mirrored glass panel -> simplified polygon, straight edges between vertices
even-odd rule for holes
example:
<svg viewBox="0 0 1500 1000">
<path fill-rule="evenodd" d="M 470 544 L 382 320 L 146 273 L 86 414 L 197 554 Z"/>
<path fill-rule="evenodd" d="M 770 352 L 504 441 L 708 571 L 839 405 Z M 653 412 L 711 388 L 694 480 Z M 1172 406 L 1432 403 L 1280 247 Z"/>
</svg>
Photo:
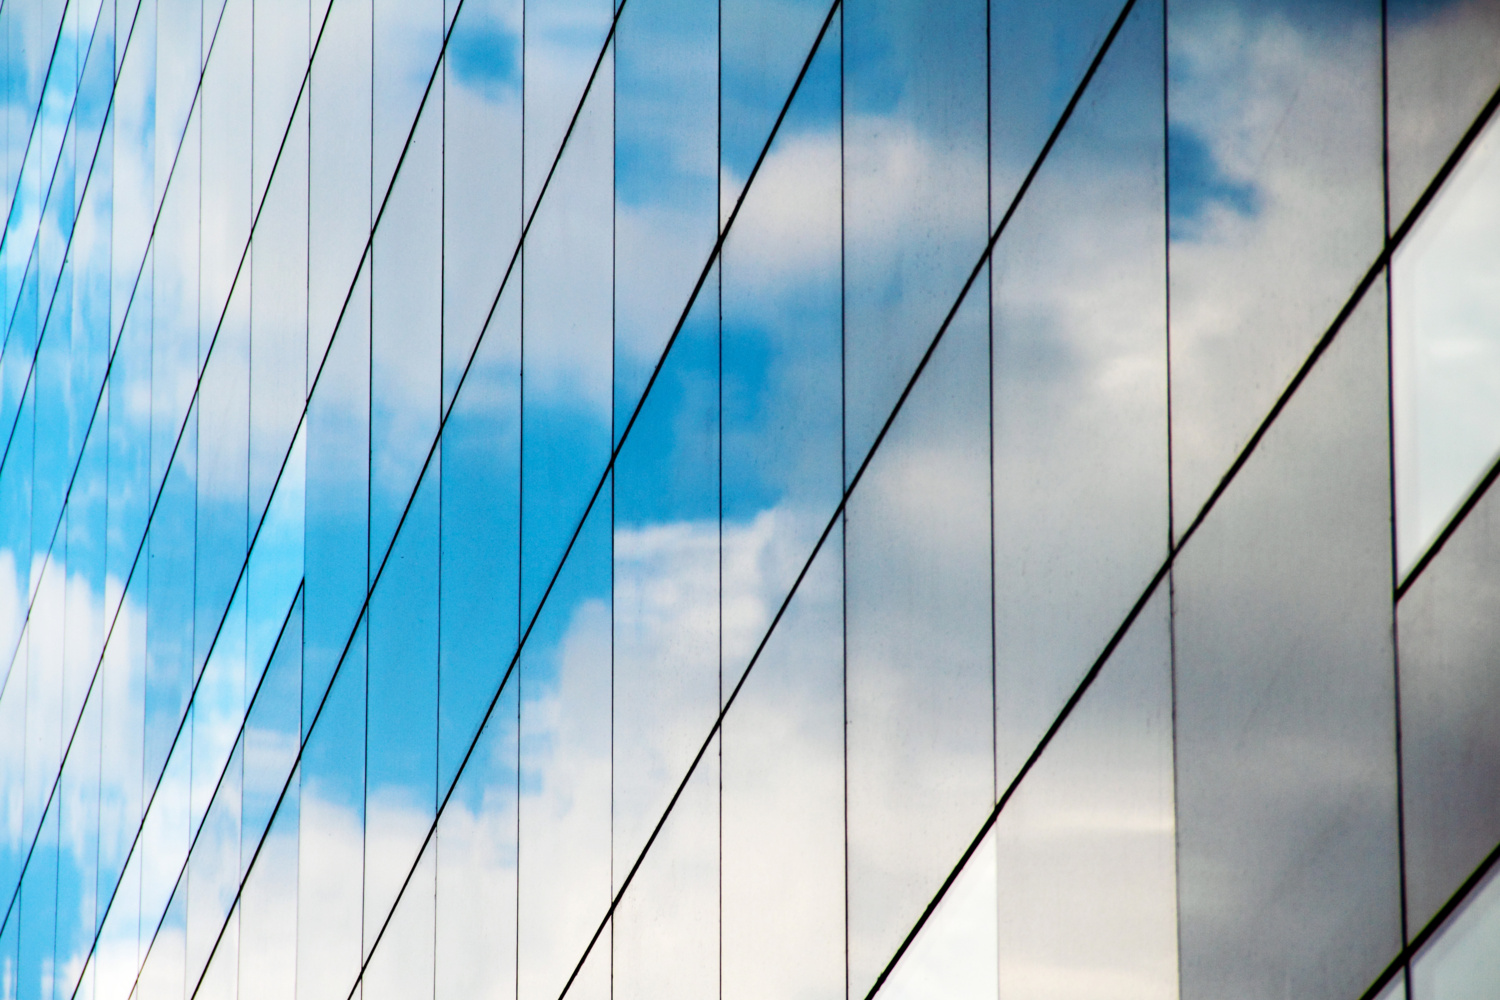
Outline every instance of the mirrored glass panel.
<svg viewBox="0 0 1500 1000">
<path fill-rule="evenodd" d="M 1320 4 L 1250 3 L 1239 0 L 1175 0 L 1168 5 L 1167 70 L 1173 483 L 1176 531 L 1183 532 L 1381 251 L 1384 230 L 1381 5 L 1377 0 L 1346 0 Z"/>
<path fill-rule="evenodd" d="M 1500 69 L 1493 55 L 1500 43 L 1500 12 L 1493 4 L 1468 0 L 1386 0 L 1387 50 L 1389 193 L 1392 229 L 1401 223 L 1500 82 Z"/>
<path fill-rule="evenodd" d="M 1500 127 L 1490 126 L 1479 136 L 1399 249 L 1392 265 L 1392 311 L 1396 438 L 1398 557 L 1403 574 L 1413 566 L 1500 454 L 1500 295 L 1492 278 L 1500 264 L 1500 245 L 1495 224 L 1500 218 Z"/>
<path fill-rule="evenodd" d="M 1490 489 L 1400 599 L 1398 620 L 1408 926 L 1413 934 L 1426 924 L 1500 839 L 1500 805 L 1491 793 L 1500 772 L 1500 742 L 1491 723 L 1500 700 L 1500 682 L 1494 667 L 1500 651 L 1500 630 L 1488 610 L 1500 588 L 1495 559 L 1500 556 L 1500 493 Z"/>
<path fill-rule="evenodd" d="M 1401 947 L 1396 765 L 1385 294 L 1380 284 L 1372 288 L 1174 564 L 1173 569 L 1181 982 L 1182 997 L 1354 996 L 1369 985 Z"/>
<path fill-rule="evenodd" d="M 993 325 L 991 357 L 996 745 L 999 788 L 1009 783 L 1167 554 L 1168 533 L 1168 431 L 1163 149 L 1162 140 L 1160 9 L 1150 4 L 1137 6 L 1119 29 L 1078 105 L 996 243 L 992 267 Z M 1085 68 L 1058 86 L 1077 90 Z"/>
<path fill-rule="evenodd" d="M 1467 1000 L 1484 996 L 1500 975 L 1500 910 L 1497 906 L 1496 886 L 1500 881 L 1491 876 L 1476 887 L 1431 943 L 1418 955 L 1411 968 L 1411 997 L 1435 1000 Z"/>
</svg>

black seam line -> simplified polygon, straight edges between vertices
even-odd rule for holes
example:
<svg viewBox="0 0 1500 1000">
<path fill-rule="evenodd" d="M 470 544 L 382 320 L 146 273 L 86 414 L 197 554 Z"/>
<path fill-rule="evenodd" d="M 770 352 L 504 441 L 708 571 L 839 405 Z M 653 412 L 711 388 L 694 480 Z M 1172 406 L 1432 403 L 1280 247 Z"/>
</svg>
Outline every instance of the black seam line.
<svg viewBox="0 0 1500 1000">
<path fill-rule="evenodd" d="M 1388 256 L 1393 255 L 1396 248 L 1414 226 L 1430 202 L 1434 200 L 1444 183 L 1456 168 L 1462 158 L 1493 118 L 1500 103 L 1500 88 L 1497 88 L 1466 131 L 1393 237 Z M 1398 601 L 1411 587 L 1446 544 L 1500 473 L 1500 459 L 1496 459 L 1461 506 L 1451 517 L 1438 536 L 1396 589 L 1395 596 Z"/>
<path fill-rule="evenodd" d="M 7 926 L 18 897 L 20 889 L 20 882 L 28 866 L 37 844 L 40 833 L 40 825 L 37 832 L 33 835 L 32 842 L 27 851 L 27 855 L 20 872 L 17 876 L 17 883 L 11 894 L 4 917 L 0 919 L 0 933 Z M 43 816 L 50 807 L 57 790 L 63 767 L 66 762 L 76 736 L 79 722 L 75 721 L 72 734 L 70 734 L 67 746 L 64 750 L 63 756 L 59 764 L 58 774 L 54 778 L 53 785 L 48 795 L 47 803 Z M 82 448 L 79 459 L 70 478 L 68 489 L 65 493 L 63 507 L 65 512 L 70 494 L 82 461 Z M 93 428 L 95 417 L 98 411 L 98 402 L 96 401 L 95 407 L 85 432 L 84 440 L 86 441 Z M 57 535 L 62 520 L 60 515 L 58 525 L 54 527 L 52 537 L 47 549 L 49 557 L 52 549 L 56 542 Z M 22 623 L 23 629 L 29 622 L 30 615 L 35 602 L 35 595 L 33 595 L 27 609 L 27 613 Z M 86 706 L 89 693 L 91 693 L 98 669 L 98 665 L 96 665 L 94 677 L 90 681 L 89 690 L 85 692 L 85 706 Z M 9 677 L 13 670 L 7 670 L 6 686 L 8 683 Z M 3 697 L 4 686 L 0 686 L 0 697 Z M 108 376 L 108 366 L 104 376 L 106 385 Z M 131 35 L 127 35 L 126 45 L 127 49 Z M 11 652 L 12 664 L 14 660 L 15 649 Z M 106 112 L 106 121 L 110 112 L 107 107 Z M 113 99 L 113 91 L 111 97 L 111 104 Z M 139 8 L 139 0 L 138 0 L 137 12 Z M 134 22 L 132 20 L 132 32 Z"/>
<path fill-rule="evenodd" d="M 80 448 L 80 453 L 69 479 L 68 486 L 64 493 L 63 503 L 47 549 L 47 554 L 50 555 L 60 528 L 82 460 L 82 454 L 86 447 L 88 438 L 92 431 L 99 407 L 102 402 L 118 349 L 118 340 L 111 330 L 111 347 L 108 361 L 101 377 L 100 388 L 84 434 L 84 446 Z M 164 207 L 167 188 L 169 185 L 185 140 L 192 113 L 191 109 L 188 116 L 189 122 L 185 123 L 183 133 L 179 138 L 177 154 L 174 154 L 172 171 L 169 171 L 167 184 L 163 189 L 163 205 L 158 207 L 142 258 L 121 322 L 121 333 L 129 317 L 145 266 L 145 261 L 154 242 L 154 235 Z M 2 475 L 5 467 L 19 422 L 19 409 L 17 420 L 12 422 L 6 441 L 4 451 L 0 453 L 0 475 Z M 40 332 L 37 347 L 30 360 L 25 387 L 29 387 L 34 373 L 37 356 L 40 351 L 47 329 L 44 325 Z M 100 139 L 96 146 L 95 153 L 85 183 L 84 197 L 91 182 L 94 169 L 98 162 L 99 152 L 102 147 L 104 128 L 101 127 Z M 114 108 L 115 87 L 112 87 L 109 103 L 107 104 L 103 121 L 107 124 Z M 30 595 L 25 616 L 23 616 L 22 628 L 28 623 L 35 604 L 36 595 Z M 201 90 L 203 76 L 206 72 L 206 58 L 205 67 L 200 73 L 198 89 L 195 93 L 192 107 L 196 105 L 198 94 Z M 131 31 L 127 35 L 125 47 L 127 51 L 132 40 L 136 21 L 132 19 Z M 210 43 L 210 55 L 212 51 L 212 46 L 217 37 L 218 27 L 222 21 L 222 10 L 221 21 L 216 23 L 214 36 Z M 77 229 L 75 224 L 74 232 L 70 232 L 68 250 L 70 250 L 74 233 Z M 58 288 L 54 286 L 51 302 L 55 302 Z M 117 87 L 120 74 L 116 73 L 114 80 Z M 9 654 L 13 662 L 16 650 L 12 650 Z M 137 14 L 141 1 L 137 0 Z M 53 306 L 49 304 L 48 317 Z M 124 59 L 121 59 L 122 71 Z M 4 688 L 0 688 L 1 695 Z"/>
<path fill-rule="evenodd" d="M 865 998 L 871 999 L 922 928 L 990 829 L 1019 785 L 1067 719 L 1174 564 L 1176 558 L 1202 524 L 1290 400 L 1363 299 L 1373 282 L 1383 274 L 1392 256 L 1420 218 L 1463 153 L 1500 103 L 1499 89 L 1399 227 L 1375 259 L 1342 308 L 1245 445 L 1159 569 L 1081 681 L 994 808 L 970 844 Z M 1426 928 L 1402 954 L 1405 955 L 1431 934 Z M 1486 871 L 1500 855 L 1499 847 L 1483 865 Z M 1378 985 L 1383 985 L 1394 971 L 1388 970 Z M 1369 1000 L 1377 990 L 1374 986 L 1363 1000 Z M 1493 478 L 1500 465 L 1490 471 Z"/>
<path fill-rule="evenodd" d="M 352 1000 L 363 980 L 367 968 L 393 917 L 416 870 L 425 854 L 428 845 L 435 836 L 441 818 L 469 762 L 509 680 L 514 673 L 525 645 L 541 614 L 551 593 L 565 566 L 568 558 L 590 515 L 605 485 L 609 481 L 619 456 L 646 402 L 650 392 L 658 378 L 672 347 L 677 341 L 695 302 L 722 251 L 723 245 L 764 162 L 797 93 L 826 34 L 834 16 L 838 10 L 842 0 L 834 0 L 785 101 L 749 174 L 738 196 L 734 207 L 722 228 L 706 263 L 673 330 L 651 375 L 644 387 L 640 398 L 634 408 L 618 440 L 613 446 L 611 456 L 599 481 L 592 493 L 577 526 L 574 530 L 552 575 L 538 602 L 538 605 L 519 640 L 516 649 L 495 693 L 491 700 L 449 785 L 448 789 L 444 794 L 412 866 L 405 877 L 379 930 L 370 946 L 369 954 L 362 961 L 360 971 L 356 978 L 348 996 Z M 449 407 L 448 414 L 450 414 L 468 374 L 483 338 L 489 327 L 490 318 L 498 305 L 500 294 L 497 293 L 479 337 L 462 374 L 455 388 L 454 398 Z M 408 500 L 406 510 L 409 510 L 431 458 L 447 422 L 449 416 L 445 415 L 438 429 L 438 435 L 430 450 L 417 484 L 413 489 L 412 498 Z M 609 921 L 608 915 L 591 939 L 588 948 L 563 989 L 564 994 L 578 974 L 589 952 Z M 639 866 L 642 859 L 638 859 L 623 883 L 616 897 L 616 902 L 612 904 L 608 913 L 612 915 L 619 897 L 625 890 Z M 622 0 L 616 11 L 616 25 L 620 14 L 628 0 Z M 708 744 L 706 743 L 695 758 L 693 766 L 695 768 Z M 407 513 L 403 511 L 401 520 L 397 525 L 396 532 L 398 535 Z M 653 841 L 660 828 L 659 823 L 657 828 L 652 834 L 647 846 Z M 395 535 L 387 551 L 386 560 L 395 544 Z M 673 804 L 681 794 L 681 786 L 673 797 Z M 358 628 L 358 623 L 349 641 L 352 643 Z M 612 40 L 614 32 L 613 24 L 609 35 Z M 382 573 L 386 562 L 383 558 L 381 570 Z M 364 605 L 369 603 L 368 593 Z M 605 54 L 601 51 L 600 62 Z M 362 620 L 364 613 L 363 608 L 360 615 Z M 595 73 L 600 63 L 596 62 Z M 507 278 L 511 270 L 507 267 Z M 539 193 L 537 204 L 541 203 Z M 536 217 L 534 207 L 532 218 Z M 346 642 L 345 653 L 349 648 Z M 577 122 L 576 112 L 573 120 Z M 573 128 L 570 123 L 569 134 Z M 607 48 L 609 39 L 605 39 Z M 582 101 L 578 110 L 582 110 Z M 547 179 L 551 180 L 551 171 Z M 727 710 L 728 702 L 723 709 Z M 592 74 L 589 82 L 592 84 Z M 716 732 L 718 724 L 714 725 Z M 527 230 L 530 224 L 528 220 Z"/>
<path fill-rule="evenodd" d="M 1394 591 L 1400 580 L 1399 550 L 1397 526 L 1395 383 L 1394 334 L 1392 307 L 1392 283 L 1388 271 L 1384 285 L 1385 394 L 1387 427 L 1386 446 L 1389 559 L 1393 594 L 1390 613 L 1393 742 L 1395 781 L 1401 941 L 1405 945 L 1409 931 L 1409 895 L 1406 876 L 1408 855 L 1406 830 L 1403 725 L 1399 616 Z M 1390 194 L 1390 88 L 1389 55 L 1390 14 L 1388 0 L 1380 0 L 1382 184 L 1383 229 L 1388 238 L 1391 225 Z"/>
<path fill-rule="evenodd" d="M 31 117 L 27 141 L 21 167 L 16 180 L 16 187 L 11 195 L 11 201 L 7 214 L 4 231 L 0 233 L 0 252 L 4 251 L 11 231 L 10 225 L 16 213 L 21 185 L 25 177 L 25 165 L 31 151 L 33 141 L 39 129 L 47 94 L 47 88 L 50 83 L 61 39 L 65 31 L 68 9 L 73 5 L 70 0 L 64 6 L 40 90 L 36 110 Z M 96 28 L 102 15 L 103 3 L 96 18 Z M 62 152 L 61 144 L 59 150 L 59 160 Z M 4 3 L 0 3 L 1 11 Z M 4 345 L 0 345 L 1 352 Z M 72 116 L 70 112 L 69 122 Z"/>
<path fill-rule="evenodd" d="M 214 790 L 204 811 L 204 820 L 194 832 L 180 870 L 173 884 L 173 891 L 152 935 L 152 939 L 139 959 L 140 964 L 128 996 L 135 995 L 151 952 L 171 910 L 171 900 L 181 888 L 194 856 L 194 851 L 213 806 L 218 800 L 219 794 L 233 761 L 236 750 L 244 751 L 243 743 L 248 722 L 285 634 L 305 587 L 305 576 L 299 582 L 290 602 L 282 623 L 250 700 L 247 704 L 236 734 L 236 738 L 215 782 Z M 103 926 L 103 921 L 89 952 L 91 959 Z M 211 953 L 205 963 L 205 971 L 212 957 Z M 268 818 L 267 831 L 272 822 Z M 80 971 L 80 984 L 83 977 Z"/>
<path fill-rule="evenodd" d="M 63 249 L 58 278 L 52 285 L 46 309 L 39 324 L 37 341 L 28 360 L 26 376 L 21 389 L 15 417 L 10 423 L 4 447 L 0 454 L 0 474 L 2 474 L 20 421 L 26 392 L 30 389 L 38 358 L 50 324 L 51 317 L 61 285 L 61 272 L 69 260 L 77 226 L 77 217 L 68 232 L 68 237 Z M 45 218 L 46 209 L 51 206 L 53 193 L 62 164 L 60 155 L 49 182 L 47 194 L 42 203 L 38 232 L 34 238 L 23 280 L 34 272 L 30 262 L 36 262 L 37 277 L 40 282 L 40 267 L 39 252 L 41 220 Z M 86 198 L 102 146 L 104 126 L 113 110 L 113 91 L 112 87 L 110 103 L 106 105 L 105 115 L 85 179 L 80 199 Z M 69 130 L 77 134 L 76 126 L 77 94 L 66 121 Z M 17 319 L 13 313 L 6 327 L 5 342 L 7 346 Z M 94 36 L 91 35 L 89 48 L 85 51 L 85 61 L 92 52 Z M 5 360 L 4 348 L 0 346 L 0 364 Z M 29 602 L 23 625 L 29 619 L 31 607 Z M 0 682 L 0 695 L 3 695 L 4 684 Z M 10 654 L 12 663 L 15 655 L 14 649 Z M 6 684 L 10 674 L 7 670 Z M 95 32 L 99 28 L 96 21 Z"/>
<path fill-rule="evenodd" d="M 1127 1 L 1012 200 L 879 431 L 844 491 L 838 504 L 719 713 L 711 729 L 611 903 L 607 913 L 559 997 L 567 994 L 604 927 L 608 924 L 630 884 L 665 825 L 702 758 L 721 729 L 725 717 L 743 687 L 832 531 L 839 525 L 849 501 L 905 405 L 968 294 L 988 263 L 995 247 L 1051 151 L 1134 6 L 1136 0 Z M 871 997 L 891 970 L 889 965 L 870 992 Z M 977 848 L 977 840 L 966 853 L 965 859 Z M 944 887 L 956 877 L 956 870 Z M 1159 570 L 1157 580 L 1166 572 Z"/>
<path fill-rule="evenodd" d="M 1445 928 L 1446 921 L 1468 901 L 1471 894 L 1500 863 L 1500 845 L 1496 845 L 1485 857 L 1437 912 L 1384 969 L 1367 990 L 1360 996 L 1359 1000 L 1374 1000 L 1396 975 L 1405 969 L 1430 940 Z"/>
</svg>

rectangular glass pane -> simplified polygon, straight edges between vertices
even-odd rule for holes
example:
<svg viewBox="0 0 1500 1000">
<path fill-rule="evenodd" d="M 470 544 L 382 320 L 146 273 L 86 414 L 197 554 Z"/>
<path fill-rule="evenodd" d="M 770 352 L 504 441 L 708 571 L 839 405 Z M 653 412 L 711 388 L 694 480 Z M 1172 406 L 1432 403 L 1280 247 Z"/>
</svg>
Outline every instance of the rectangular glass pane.
<svg viewBox="0 0 1500 1000">
<path fill-rule="evenodd" d="M 1478 886 L 1432 942 L 1423 949 L 1411 967 L 1411 995 L 1414 1000 L 1476 1000 L 1486 995 L 1500 976 L 1500 908 L 1496 904 L 1500 880 L 1492 876 Z"/>
<path fill-rule="evenodd" d="M 1374 0 L 1295 6 L 1224 0 L 1176 0 L 1168 5 L 1168 142 L 1174 506 L 1176 531 L 1184 530 L 1381 250 L 1384 227 L 1382 169 L 1381 2 Z"/>
<path fill-rule="evenodd" d="M 1483 105 L 1500 85 L 1500 73 L 1492 56 L 1500 42 L 1500 13 L 1493 5 L 1469 0 L 1387 0 L 1386 4 L 1390 223 L 1393 229 L 1401 223 Z"/>
<path fill-rule="evenodd" d="M 1496 560 L 1500 555 L 1500 492 L 1489 490 L 1401 598 L 1398 611 L 1402 770 L 1408 928 L 1413 934 L 1423 927 L 1500 840 L 1500 804 L 1491 792 L 1500 776 L 1500 748 L 1493 723 L 1500 700 L 1500 680 L 1494 668 L 1500 645 L 1500 625 L 1489 611 L 1500 583 Z"/>
<path fill-rule="evenodd" d="M 1373 287 L 1177 560 L 1173 571 L 1181 973 L 1183 998 L 1301 996 L 1310 998 L 1354 996 L 1367 987 L 1401 946 L 1396 776 L 1385 288 Z"/>
<path fill-rule="evenodd" d="M 1084 998 L 1105 995 L 1175 1000 L 1178 994 L 1176 851 L 1173 806 L 1173 771 L 1170 606 L 1166 588 L 1159 586 L 1080 702 L 1001 813 L 994 830 L 998 859 L 1000 996 Z"/>
<path fill-rule="evenodd" d="M 611 799 L 610 726 L 611 721 L 610 532 L 611 514 L 607 492 L 588 519 L 550 597 L 532 627 L 514 680 L 519 682 L 520 734 L 518 864 L 518 996 L 527 1000 L 551 1000 L 561 995 L 607 914 L 611 896 Z M 591 951 L 591 967 L 606 969 L 602 983 L 586 971 L 574 987 L 580 997 L 597 997 L 601 984 L 607 996 L 611 937 L 606 927 Z"/>
<path fill-rule="evenodd" d="M 1490 126 L 1481 134 L 1395 255 L 1391 273 L 1397 493 L 1397 542 L 1400 568 L 1404 574 L 1421 556 L 1500 454 L 1500 296 L 1492 277 L 1500 263 L 1500 241 L 1492 224 L 1500 210 L 1500 127 Z"/>
<path fill-rule="evenodd" d="M 995 693 L 998 784 L 1009 783 L 1167 555 L 1169 506 L 1166 307 L 1160 8 L 1142 3 L 1121 27 L 1073 115 L 996 243 L 993 261 L 992 427 L 993 431 Z M 1083 73 L 1074 78 L 1058 85 L 1076 89 Z"/>
</svg>

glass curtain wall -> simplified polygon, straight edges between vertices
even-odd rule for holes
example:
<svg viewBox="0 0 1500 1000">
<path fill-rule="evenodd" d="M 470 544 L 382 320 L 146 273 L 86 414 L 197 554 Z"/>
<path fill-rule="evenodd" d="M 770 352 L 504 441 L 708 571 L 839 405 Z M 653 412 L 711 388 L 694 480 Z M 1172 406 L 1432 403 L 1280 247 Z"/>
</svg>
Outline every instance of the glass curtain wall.
<svg viewBox="0 0 1500 1000">
<path fill-rule="evenodd" d="M 0 26 L 0 1000 L 583 1000 L 587 998 L 1477 1000 L 1500 986 L 1500 357 L 1500 3 L 1463 0 L 2 0 Z"/>
</svg>

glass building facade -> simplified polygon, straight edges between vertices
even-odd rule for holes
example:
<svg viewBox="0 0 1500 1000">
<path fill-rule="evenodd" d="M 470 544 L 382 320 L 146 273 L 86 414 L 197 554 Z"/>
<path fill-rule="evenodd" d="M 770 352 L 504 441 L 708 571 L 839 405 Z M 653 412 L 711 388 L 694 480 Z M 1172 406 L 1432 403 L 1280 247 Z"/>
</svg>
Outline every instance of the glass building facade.
<svg viewBox="0 0 1500 1000">
<path fill-rule="evenodd" d="M 1500 490 L 1500 72 L 1500 2 L 1468 0 L 2 0 L 4 234 L 0 240 L 0 1000 L 762 1000 L 1176 998 L 1187 1000 L 1480 1000 L 1500 989 Z"/>
</svg>

